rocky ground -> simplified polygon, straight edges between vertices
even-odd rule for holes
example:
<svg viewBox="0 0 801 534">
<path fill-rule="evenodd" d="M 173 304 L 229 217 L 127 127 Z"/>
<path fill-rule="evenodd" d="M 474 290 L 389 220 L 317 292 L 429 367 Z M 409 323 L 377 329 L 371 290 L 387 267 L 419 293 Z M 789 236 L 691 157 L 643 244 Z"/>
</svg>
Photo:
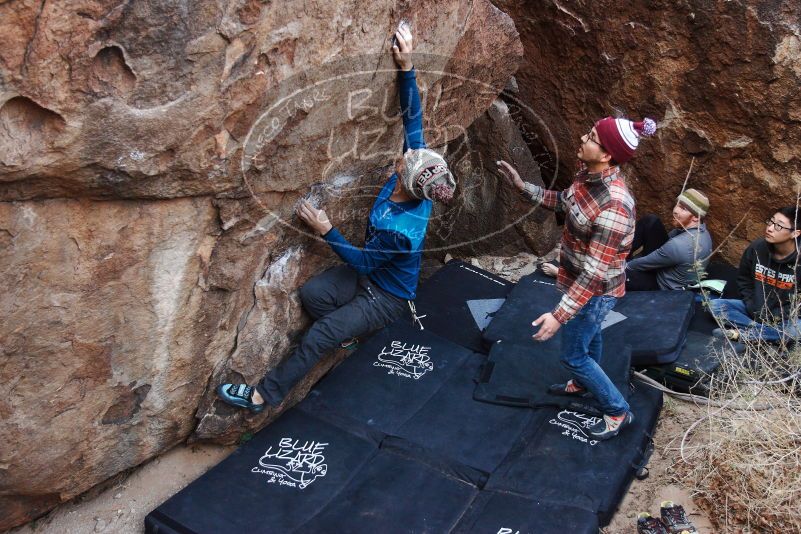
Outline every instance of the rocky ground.
<svg viewBox="0 0 801 534">
<path fill-rule="evenodd" d="M 709 534 L 715 532 L 707 514 L 692 502 L 692 488 L 677 478 L 674 467 L 680 460 L 678 445 L 686 429 L 696 420 L 702 416 L 705 408 L 667 398 L 655 434 L 655 449 L 648 466 L 650 473 L 646 480 L 639 481 L 635 479 L 612 521 L 602 532 L 609 534 L 619 534 L 636 532 L 635 526 L 637 515 L 641 512 L 648 512 L 654 516 L 658 516 L 661 502 L 667 500 L 682 504 L 700 533 Z"/>
<path fill-rule="evenodd" d="M 59 534 L 112 533 L 119 534 L 144 532 L 144 517 L 168 498 L 182 489 L 235 450 L 235 446 L 203 445 L 186 446 L 179 445 L 163 455 L 113 479 L 63 505 L 56 508 L 44 517 L 12 530 L 8 534 Z"/>
</svg>

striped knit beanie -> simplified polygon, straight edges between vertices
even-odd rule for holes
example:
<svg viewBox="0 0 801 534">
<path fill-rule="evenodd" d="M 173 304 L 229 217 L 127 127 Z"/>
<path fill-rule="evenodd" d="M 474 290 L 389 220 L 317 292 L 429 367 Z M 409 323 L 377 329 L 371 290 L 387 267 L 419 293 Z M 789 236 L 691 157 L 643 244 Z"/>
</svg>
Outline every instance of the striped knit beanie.
<svg viewBox="0 0 801 534">
<path fill-rule="evenodd" d="M 677 198 L 677 202 L 681 203 L 688 210 L 699 217 L 705 217 L 709 209 L 709 201 L 706 195 L 695 189 L 690 188 L 682 192 Z"/>
<path fill-rule="evenodd" d="M 634 154 L 641 136 L 649 136 L 654 134 L 656 130 L 656 124 L 652 119 L 646 118 L 642 121 L 636 122 L 621 118 L 607 117 L 596 122 L 595 127 L 601 144 L 607 153 L 611 155 L 615 163 L 623 164 L 629 161 Z"/>
<path fill-rule="evenodd" d="M 404 170 L 400 178 L 407 192 L 418 199 L 427 199 L 447 203 L 452 199 L 455 189 L 456 183 L 443 157 L 435 151 L 427 149 L 408 150 L 404 155 Z"/>
</svg>

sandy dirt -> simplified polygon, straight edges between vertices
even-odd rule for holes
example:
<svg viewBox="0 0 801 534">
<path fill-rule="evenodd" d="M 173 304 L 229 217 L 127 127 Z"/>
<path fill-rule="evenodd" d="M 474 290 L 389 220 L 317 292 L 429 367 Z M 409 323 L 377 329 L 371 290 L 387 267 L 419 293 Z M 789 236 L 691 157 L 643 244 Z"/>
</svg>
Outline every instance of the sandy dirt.
<svg viewBox="0 0 801 534">
<path fill-rule="evenodd" d="M 609 534 L 623 534 L 636 533 L 636 520 L 639 512 L 647 512 L 655 517 L 659 517 L 661 501 L 669 500 L 683 505 L 688 516 L 701 534 L 710 534 L 714 532 L 712 525 L 705 513 L 692 502 L 691 489 L 677 480 L 673 466 L 681 460 L 678 448 L 682 436 L 687 428 L 705 413 L 706 409 L 667 397 L 654 435 L 655 449 L 648 465 L 650 475 L 644 480 L 634 480 L 611 522 L 602 532 Z"/>
<path fill-rule="evenodd" d="M 118 477 L 101 490 L 93 490 L 53 510 L 42 518 L 9 532 L 15 534 L 73 534 L 96 533 L 132 534 L 144 532 L 144 518 L 151 511 L 229 455 L 236 448 L 213 445 L 200 445 L 186 446 L 180 445 L 161 456 L 133 470 L 123 477 Z"/>
</svg>

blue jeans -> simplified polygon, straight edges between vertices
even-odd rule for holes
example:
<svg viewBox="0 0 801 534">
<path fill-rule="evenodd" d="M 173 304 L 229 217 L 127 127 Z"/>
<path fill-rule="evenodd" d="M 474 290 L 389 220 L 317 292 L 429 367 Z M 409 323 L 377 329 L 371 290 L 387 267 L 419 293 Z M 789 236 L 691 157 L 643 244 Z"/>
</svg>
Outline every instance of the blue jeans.
<svg viewBox="0 0 801 534">
<path fill-rule="evenodd" d="M 572 320 L 567 322 L 562 328 L 562 352 L 561 362 L 572 374 L 575 380 L 592 393 L 599 402 L 604 413 L 611 416 L 621 415 L 629 411 L 629 406 L 620 392 L 601 368 L 599 364 L 602 356 L 602 335 L 601 326 L 606 316 L 616 303 L 615 297 L 605 295 L 592 297 Z"/>
<path fill-rule="evenodd" d="M 712 315 L 724 322 L 736 326 L 740 330 L 742 339 L 749 340 L 780 341 L 789 339 L 798 340 L 801 336 L 801 320 L 787 320 L 776 326 L 767 325 L 753 320 L 749 315 L 744 301 L 736 299 L 717 299 L 709 301 L 709 308 Z"/>
</svg>

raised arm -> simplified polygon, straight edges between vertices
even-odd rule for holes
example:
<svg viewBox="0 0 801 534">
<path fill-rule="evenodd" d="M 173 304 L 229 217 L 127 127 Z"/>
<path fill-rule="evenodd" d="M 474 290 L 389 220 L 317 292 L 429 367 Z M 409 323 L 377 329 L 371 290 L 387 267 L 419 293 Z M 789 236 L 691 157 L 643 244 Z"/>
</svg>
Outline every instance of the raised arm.
<svg viewBox="0 0 801 534">
<path fill-rule="evenodd" d="M 401 111 L 404 128 L 404 145 L 403 152 L 412 149 L 427 148 L 423 135 L 423 123 L 422 108 L 413 65 L 411 55 L 413 47 L 413 40 L 411 32 L 406 24 L 401 24 L 395 35 L 396 43 L 393 47 L 393 56 L 399 69 L 398 80 L 399 86 L 398 90 Z"/>
<path fill-rule="evenodd" d="M 532 203 L 538 206 L 558 212 L 563 212 L 562 192 L 549 190 L 531 183 L 523 181 L 519 174 L 513 166 L 504 160 L 496 161 L 499 170 L 506 178 L 508 182 L 514 186 L 521 194 Z"/>
</svg>

